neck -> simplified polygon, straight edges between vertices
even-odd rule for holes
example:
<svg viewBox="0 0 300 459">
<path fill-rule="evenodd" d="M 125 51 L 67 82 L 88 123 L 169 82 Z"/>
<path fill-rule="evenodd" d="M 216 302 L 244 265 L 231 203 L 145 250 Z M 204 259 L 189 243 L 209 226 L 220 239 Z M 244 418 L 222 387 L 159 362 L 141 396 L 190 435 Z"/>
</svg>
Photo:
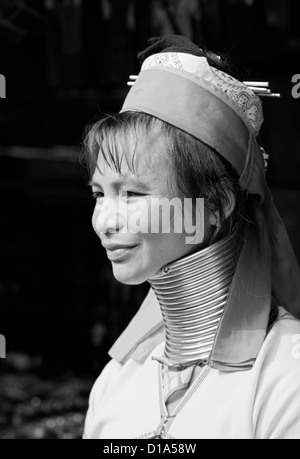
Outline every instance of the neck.
<svg viewBox="0 0 300 459">
<path fill-rule="evenodd" d="M 230 287 L 242 244 L 236 244 L 236 237 L 230 236 L 205 249 L 164 266 L 158 275 L 148 280 L 155 293 L 161 308 L 166 335 L 165 356 L 170 365 L 187 366 L 207 360 L 211 352 L 220 321 L 223 315 Z"/>
</svg>

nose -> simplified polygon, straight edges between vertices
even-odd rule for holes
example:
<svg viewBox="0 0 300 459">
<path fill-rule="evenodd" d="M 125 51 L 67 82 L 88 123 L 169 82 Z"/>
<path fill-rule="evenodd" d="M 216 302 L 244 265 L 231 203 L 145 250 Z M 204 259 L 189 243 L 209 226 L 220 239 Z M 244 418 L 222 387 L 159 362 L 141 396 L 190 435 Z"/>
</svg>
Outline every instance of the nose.
<svg viewBox="0 0 300 459">
<path fill-rule="evenodd" d="M 121 231 L 126 225 L 126 216 L 123 214 L 126 212 L 126 208 L 122 208 L 118 199 L 107 198 L 103 198 L 95 207 L 92 221 L 95 232 L 100 236 L 100 233 L 116 233 Z"/>
</svg>

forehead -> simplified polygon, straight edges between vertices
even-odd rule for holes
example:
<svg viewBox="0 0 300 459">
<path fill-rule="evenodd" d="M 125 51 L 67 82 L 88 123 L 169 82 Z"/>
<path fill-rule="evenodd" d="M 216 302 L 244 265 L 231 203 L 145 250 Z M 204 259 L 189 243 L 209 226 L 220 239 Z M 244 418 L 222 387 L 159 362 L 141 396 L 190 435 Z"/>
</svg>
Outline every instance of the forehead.
<svg viewBox="0 0 300 459">
<path fill-rule="evenodd" d="M 92 183 L 104 183 L 111 184 L 115 186 L 119 186 L 126 185 L 128 186 L 133 185 L 133 186 L 146 185 L 154 181 L 157 177 L 152 177 L 144 173 L 144 174 L 137 175 L 129 170 L 125 170 L 120 173 L 116 171 L 109 166 L 105 163 L 106 164 L 101 164 L 101 168 L 97 167 L 93 175 L 92 179 Z"/>
<path fill-rule="evenodd" d="M 152 129 L 148 132 L 141 133 L 131 132 L 124 133 L 117 132 L 116 135 L 105 138 L 99 150 L 96 173 L 105 174 L 114 172 L 129 179 L 137 178 L 144 179 L 149 178 L 158 180 L 161 176 L 166 177 L 166 166 L 168 162 L 168 153 L 165 140 L 161 134 Z"/>
</svg>

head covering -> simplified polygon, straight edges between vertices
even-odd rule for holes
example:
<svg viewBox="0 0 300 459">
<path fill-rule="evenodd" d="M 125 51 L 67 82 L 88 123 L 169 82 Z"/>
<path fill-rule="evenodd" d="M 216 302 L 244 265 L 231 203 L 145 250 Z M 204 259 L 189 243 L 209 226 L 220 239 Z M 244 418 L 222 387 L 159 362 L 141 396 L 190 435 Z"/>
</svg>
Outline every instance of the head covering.
<svg viewBox="0 0 300 459">
<path fill-rule="evenodd" d="M 265 337 L 268 325 L 273 294 L 277 301 L 296 317 L 300 318 L 300 274 L 299 267 L 284 225 L 274 205 L 271 193 L 266 183 L 264 156 L 256 138 L 263 121 L 262 101 L 244 84 L 226 73 L 211 66 L 208 59 L 199 48 L 185 37 L 172 37 L 168 39 L 152 39 L 149 47 L 140 56 L 143 62 L 140 74 L 125 100 L 122 111 L 134 110 L 150 114 L 192 135 L 212 148 L 228 161 L 238 171 L 240 187 L 250 195 L 256 195 L 255 214 L 262 232 L 260 249 L 251 237 L 246 237 L 233 279 L 221 325 L 216 337 L 211 359 L 215 366 L 221 365 L 236 368 L 246 362 L 254 362 Z M 159 313 L 153 311 L 153 317 L 150 321 L 151 313 L 142 307 L 131 325 L 138 330 L 136 337 L 139 342 L 148 339 L 152 340 L 160 326 Z M 116 354 L 118 345 L 112 348 L 111 355 Z M 253 340 L 254 331 L 257 339 Z M 130 345 L 125 346 L 129 352 Z M 124 342 L 124 336 L 120 342 Z"/>
</svg>

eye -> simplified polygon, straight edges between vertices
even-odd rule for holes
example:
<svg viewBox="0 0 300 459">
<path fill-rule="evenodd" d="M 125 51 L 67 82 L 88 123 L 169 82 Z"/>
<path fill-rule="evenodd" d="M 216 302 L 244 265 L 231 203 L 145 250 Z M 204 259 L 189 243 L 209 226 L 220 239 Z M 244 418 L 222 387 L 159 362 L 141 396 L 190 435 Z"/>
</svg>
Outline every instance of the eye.
<svg viewBox="0 0 300 459">
<path fill-rule="evenodd" d="M 127 198 L 131 198 L 143 196 L 147 196 L 144 194 L 131 191 L 124 191 L 122 197 Z M 99 191 L 95 191 L 92 193 L 92 197 L 96 200 L 102 199 L 104 197 L 104 193 Z"/>
<path fill-rule="evenodd" d="M 98 192 L 93 192 L 92 197 L 96 200 L 100 199 L 104 197 L 104 193 L 102 192 L 96 191 Z"/>
<path fill-rule="evenodd" d="M 145 194 L 135 192 L 127 191 L 126 194 L 127 192 L 127 197 L 138 197 L 145 196 Z"/>
<path fill-rule="evenodd" d="M 146 196 L 146 194 L 137 192 L 135 191 L 121 190 L 119 195 L 123 200 L 137 198 L 144 196 Z"/>
</svg>

